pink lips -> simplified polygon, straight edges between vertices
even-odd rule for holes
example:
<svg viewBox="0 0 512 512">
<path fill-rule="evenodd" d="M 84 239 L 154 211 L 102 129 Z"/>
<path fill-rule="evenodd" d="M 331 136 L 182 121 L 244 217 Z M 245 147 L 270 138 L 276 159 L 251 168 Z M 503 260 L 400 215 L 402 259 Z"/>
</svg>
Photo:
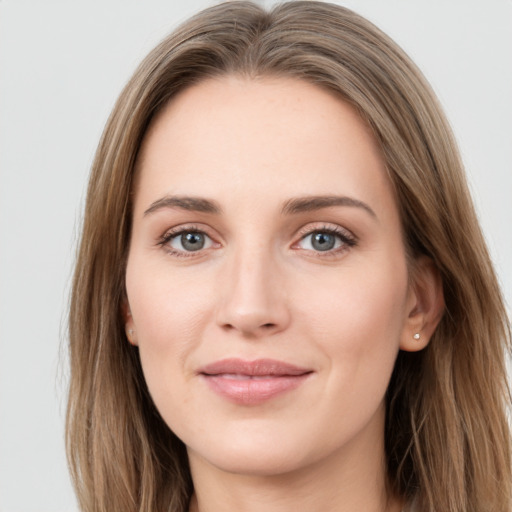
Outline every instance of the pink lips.
<svg viewBox="0 0 512 512">
<path fill-rule="evenodd" d="M 207 365 L 200 369 L 199 373 L 206 381 L 212 390 L 231 401 L 241 405 L 256 405 L 295 388 L 311 375 L 312 370 L 271 359 L 261 359 L 253 361 L 246 361 L 239 359 L 225 359 Z"/>
</svg>

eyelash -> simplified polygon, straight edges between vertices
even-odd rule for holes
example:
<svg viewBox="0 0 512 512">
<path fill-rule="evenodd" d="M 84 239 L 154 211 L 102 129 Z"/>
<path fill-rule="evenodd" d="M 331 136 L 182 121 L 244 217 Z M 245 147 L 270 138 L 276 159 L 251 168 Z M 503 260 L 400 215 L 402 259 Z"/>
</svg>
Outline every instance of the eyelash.
<svg viewBox="0 0 512 512">
<path fill-rule="evenodd" d="M 324 225 L 324 226 L 312 228 L 308 227 L 299 232 L 300 239 L 291 246 L 294 248 L 312 253 L 315 257 L 326 258 L 339 256 L 351 248 L 356 246 L 358 242 L 357 238 L 347 230 L 341 228 Z M 174 239 L 184 234 L 193 233 L 203 235 L 212 241 L 212 245 L 221 245 L 214 241 L 204 230 L 197 226 L 193 225 L 188 225 L 172 229 L 166 232 L 159 240 L 157 244 L 165 249 L 167 253 L 174 257 L 183 258 L 189 258 L 194 257 L 202 253 L 205 249 L 200 249 L 197 251 L 189 251 L 175 250 L 170 246 L 170 242 Z M 341 242 L 341 247 L 336 248 L 323 251 L 318 251 L 306 249 L 302 249 L 296 246 L 308 237 L 318 233 L 330 235 L 338 238 Z"/>
<path fill-rule="evenodd" d="M 165 249 L 167 253 L 174 257 L 183 258 L 188 258 L 193 257 L 197 254 L 201 253 L 204 250 L 192 251 L 186 251 L 176 250 L 170 246 L 170 242 L 174 239 L 184 234 L 190 233 L 201 234 L 213 241 L 211 237 L 204 230 L 197 226 L 191 225 L 187 225 L 172 229 L 166 232 L 160 239 L 157 244 Z"/>
<path fill-rule="evenodd" d="M 337 248 L 321 251 L 301 249 L 310 252 L 315 257 L 326 258 L 333 257 L 337 257 L 344 253 L 353 247 L 357 246 L 358 241 L 356 237 L 347 230 L 340 227 L 335 227 L 324 225 L 322 226 L 311 229 L 310 227 L 305 228 L 302 232 L 299 232 L 300 238 L 293 246 L 297 246 L 302 241 L 315 234 L 327 234 L 338 238 L 341 242 L 341 246 Z"/>
</svg>

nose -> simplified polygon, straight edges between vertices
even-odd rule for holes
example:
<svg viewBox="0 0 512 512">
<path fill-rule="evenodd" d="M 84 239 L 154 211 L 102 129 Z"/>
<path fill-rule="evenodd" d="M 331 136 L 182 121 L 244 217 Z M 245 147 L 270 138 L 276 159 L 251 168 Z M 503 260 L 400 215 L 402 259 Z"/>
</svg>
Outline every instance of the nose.
<svg viewBox="0 0 512 512">
<path fill-rule="evenodd" d="M 274 259 L 266 252 L 262 250 L 252 250 L 242 254 L 235 255 L 230 261 L 226 261 L 222 274 L 219 288 L 221 297 L 217 314 L 217 323 L 224 331 L 235 331 L 247 338 L 260 338 L 278 333 L 286 329 L 290 322 L 290 312 L 283 277 Z"/>
</svg>

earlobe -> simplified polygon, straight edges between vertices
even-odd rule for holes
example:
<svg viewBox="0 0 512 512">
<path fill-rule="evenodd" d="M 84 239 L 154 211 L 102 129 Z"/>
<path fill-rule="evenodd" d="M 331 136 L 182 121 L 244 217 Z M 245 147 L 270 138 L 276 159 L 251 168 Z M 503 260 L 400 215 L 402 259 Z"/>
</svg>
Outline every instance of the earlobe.
<svg viewBox="0 0 512 512">
<path fill-rule="evenodd" d="M 127 299 L 124 299 L 121 306 L 121 312 L 124 323 L 126 336 L 128 341 L 131 345 L 137 346 L 138 344 L 137 342 L 136 331 L 133 319 L 129 305 Z"/>
<path fill-rule="evenodd" d="M 138 346 L 138 344 L 136 338 L 136 331 L 133 329 L 128 327 L 128 325 L 126 325 L 125 328 L 126 335 L 128 340 L 131 345 Z"/>
<path fill-rule="evenodd" d="M 444 297 L 441 277 L 439 271 L 430 258 L 423 256 L 415 260 L 410 280 L 408 301 L 405 320 L 400 343 L 400 349 L 407 351 L 418 351 L 424 349 L 428 344 L 444 312 Z"/>
</svg>

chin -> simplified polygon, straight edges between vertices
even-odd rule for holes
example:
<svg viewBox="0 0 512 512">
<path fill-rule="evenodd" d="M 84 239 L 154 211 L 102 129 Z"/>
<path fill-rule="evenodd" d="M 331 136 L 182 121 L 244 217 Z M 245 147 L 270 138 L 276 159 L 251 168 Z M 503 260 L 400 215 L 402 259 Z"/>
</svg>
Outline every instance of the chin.
<svg viewBox="0 0 512 512">
<path fill-rule="evenodd" d="M 228 449 L 223 449 L 214 454 L 208 454 L 200 455 L 189 450 L 189 456 L 192 468 L 193 467 L 195 458 L 202 459 L 203 462 L 215 467 L 220 471 L 233 474 L 262 477 L 272 477 L 291 473 L 303 467 L 304 461 L 299 458 L 297 453 L 291 453 L 282 451 L 278 452 L 272 449 L 263 449 L 259 446 L 255 446 L 250 449 L 245 450 L 232 447 Z"/>
<path fill-rule="evenodd" d="M 224 472 L 241 475 L 267 477 L 288 474 L 296 471 L 303 467 L 311 464 L 322 457 L 323 450 L 319 447 L 309 446 L 308 437 L 299 432 L 291 433 L 288 428 L 286 432 L 280 432 L 276 424 L 275 428 L 257 429 L 250 429 L 239 424 L 237 429 L 226 429 L 225 434 L 220 438 L 205 437 L 200 444 L 188 448 L 189 457 L 192 469 L 195 463 L 212 466 Z M 240 429 L 246 430 L 243 434 Z"/>
</svg>

